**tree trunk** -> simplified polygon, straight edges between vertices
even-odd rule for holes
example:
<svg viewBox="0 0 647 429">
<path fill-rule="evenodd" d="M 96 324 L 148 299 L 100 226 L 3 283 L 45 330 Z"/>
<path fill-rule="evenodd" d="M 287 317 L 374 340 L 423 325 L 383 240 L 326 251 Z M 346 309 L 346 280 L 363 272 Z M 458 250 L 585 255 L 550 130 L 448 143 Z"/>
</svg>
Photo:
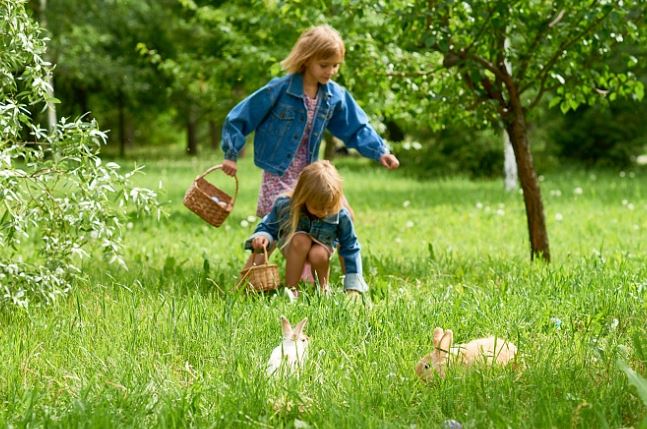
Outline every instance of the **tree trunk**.
<svg viewBox="0 0 647 429">
<path fill-rule="evenodd" d="M 336 152 L 336 138 L 329 133 L 327 131 L 324 136 L 324 140 L 325 144 L 324 149 L 324 159 L 331 161 L 335 158 Z"/>
<path fill-rule="evenodd" d="M 515 159 L 514 150 L 511 145 L 509 136 L 507 131 L 504 129 L 502 133 L 504 150 L 504 171 L 505 177 L 504 186 L 506 191 L 510 192 L 514 191 L 517 187 L 517 167 Z"/>
<path fill-rule="evenodd" d="M 119 153 L 120 157 L 124 157 L 126 152 L 126 128 L 125 124 L 126 120 L 125 117 L 125 113 L 124 98 L 122 93 L 120 92 L 118 96 L 118 116 L 119 138 Z"/>
<path fill-rule="evenodd" d="M 535 171 L 527 137 L 527 131 L 524 112 L 517 94 L 511 94 L 510 102 L 512 109 L 506 122 L 506 127 L 515 155 L 519 179 L 523 193 L 529 233 L 531 252 L 531 260 L 538 257 L 550 262 L 550 253 L 543 206 L 538 179 Z"/>
<path fill-rule="evenodd" d="M 188 155 L 193 156 L 198 155 L 197 134 L 197 121 L 194 116 L 192 112 L 188 112 L 187 120 L 186 124 L 187 128 L 187 146 L 186 150 Z"/>
<path fill-rule="evenodd" d="M 213 120 L 209 120 L 209 127 L 210 145 L 211 149 L 216 150 L 218 149 L 220 141 L 221 129 L 219 125 Z"/>
<path fill-rule="evenodd" d="M 47 101 L 47 116 L 48 128 L 51 133 L 54 130 L 57 122 L 57 118 L 56 107 L 53 101 Z M 47 88 L 47 93 L 50 98 L 54 99 L 54 89 L 53 74 L 52 70 L 48 70 L 46 78 Z M 46 14 L 47 4 L 47 0 L 40 0 L 40 10 L 41 26 L 46 29 L 48 26 Z M 48 49 L 45 53 L 44 58 L 49 61 L 50 59 L 49 53 Z"/>
</svg>

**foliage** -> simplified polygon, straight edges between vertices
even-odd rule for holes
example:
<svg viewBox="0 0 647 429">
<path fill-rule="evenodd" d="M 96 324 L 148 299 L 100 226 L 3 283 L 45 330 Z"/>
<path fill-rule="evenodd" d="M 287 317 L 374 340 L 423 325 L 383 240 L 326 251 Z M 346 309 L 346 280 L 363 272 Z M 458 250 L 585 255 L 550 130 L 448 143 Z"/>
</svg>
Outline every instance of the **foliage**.
<svg viewBox="0 0 647 429">
<path fill-rule="evenodd" d="M 647 125 L 644 120 L 647 113 L 647 103 L 627 102 L 620 102 L 616 101 L 607 108 L 599 106 L 587 107 L 581 107 L 564 115 L 550 130 L 551 139 L 557 147 L 561 158 L 581 163 L 587 166 L 612 166 L 626 168 L 634 164 L 637 156 L 647 152 Z"/>
<path fill-rule="evenodd" d="M 39 27 L 27 15 L 23 2 L 1 0 L 0 5 L 0 72 L 0 126 L 2 133 L 0 144 L 0 192 L 2 204 L 0 208 L 0 304 L 9 303 L 26 307 L 31 302 L 49 302 L 68 292 L 74 279 L 82 275 L 80 264 L 84 257 L 94 258 L 93 250 L 98 248 L 109 263 L 124 264 L 121 252 L 122 231 L 128 215 L 127 206 L 132 203 L 138 210 L 149 213 L 156 208 L 156 194 L 148 189 L 134 186 L 129 182 L 135 172 L 121 173 L 117 163 L 104 164 L 99 157 L 99 147 L 107 138 L 94 121 L 86 122 L 81 118 L 71 121 L 63 119 L 49 132 L 33 121 L 29 109 L 42 107 L 45 101 L 51 101 L 45 77 L 51 68 L 43 59 L 45 44 Z M 32 141 L 24 142 L 25 129 Z"/>
</svg>

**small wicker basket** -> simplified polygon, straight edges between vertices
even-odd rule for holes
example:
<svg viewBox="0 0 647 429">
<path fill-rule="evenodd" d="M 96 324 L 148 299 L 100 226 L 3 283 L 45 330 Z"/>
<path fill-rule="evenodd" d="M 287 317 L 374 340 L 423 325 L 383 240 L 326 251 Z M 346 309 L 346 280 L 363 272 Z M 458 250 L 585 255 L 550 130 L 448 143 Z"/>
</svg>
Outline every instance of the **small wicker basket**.
<svg viewBox="0 0 647 429">
<path fill-rule="evenodd" d="M 206 180 L 205 176 L 214 171 L 222 168 L 222 164 L 218 164 L 208 169 L 202 174 L 197 177 L 186 192 L 183 201 L 184 205 L 199 216 L 204 220 L 215 227 L 219 227 L 231 212 L 233 208 L 238 192 L 238 178 L 234 176 L 236 185 L 234 197 L 217 188 Z"/>
<path fill-rule="evenodd" d="M 241 277 L 237 285 L 238 288 L 244 283 L 248 289 L 259 292 L 270 291 L 279 288 L 280 278 L 278 267 L 276 264 L 270 264 L 268 257 L 267 250 L 264 246 L 263 249 L 265 256 L 265 264 L 251 266 L 247 269 L 240 272 Z"/>
</svg>

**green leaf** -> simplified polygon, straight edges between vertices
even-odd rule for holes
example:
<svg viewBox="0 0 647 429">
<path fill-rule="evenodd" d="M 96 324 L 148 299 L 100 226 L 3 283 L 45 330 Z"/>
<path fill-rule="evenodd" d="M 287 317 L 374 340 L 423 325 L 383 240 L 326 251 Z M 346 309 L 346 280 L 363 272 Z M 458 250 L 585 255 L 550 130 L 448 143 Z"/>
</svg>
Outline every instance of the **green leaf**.
<svg viewBox="0 0 647 429">
<path fill-rule="evenodd" d="M 640 398 L 647 407 L 647 380 L 642 377 L 631 368 L 622 361 L 618 360 L 617 363 L 618 367 L 627 375 L 629 383 L 633 385 L 636 389 Z"/>
</svg>

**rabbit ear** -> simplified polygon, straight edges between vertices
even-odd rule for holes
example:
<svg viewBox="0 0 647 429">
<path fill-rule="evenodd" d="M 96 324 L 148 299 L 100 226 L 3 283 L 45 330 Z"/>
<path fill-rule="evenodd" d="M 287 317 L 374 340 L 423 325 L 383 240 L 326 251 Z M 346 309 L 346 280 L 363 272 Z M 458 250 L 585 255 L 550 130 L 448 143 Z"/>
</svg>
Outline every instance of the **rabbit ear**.
<svg viewBox="0 0 647 429">
<path fill-rule="evenodd" d="M 294 333 L 296 337 L 300 337 L 303 333 L 303 330 L 308 321 L 307 317 L 303 319 L 295 326 Z"/>
<path fill-rule="evenodd" d="M 433 332 L 433 345 L 436 349 L 440 347 L 440 343 L 441 339 L 443 336 L 444 332 L 442 328 L 438 327 L 436 327 Z"/>
<path fill-rule="evenodd" d="M 285 316 L 281 315 L 280 318 L 282 329 L 283 336 L 284 338 L 288 338 L 292 336 L 293 332 L 291 325 L 289 321 Z"/>
<path fill-rule="evenodd" d="M 444 333 L 441 340 L 440 341 L 438 348 L 439 349 L 444 352 L 448 353 L 453 342 L 453 334 L 452 330 L 448 329 Z"/>
</svg>

